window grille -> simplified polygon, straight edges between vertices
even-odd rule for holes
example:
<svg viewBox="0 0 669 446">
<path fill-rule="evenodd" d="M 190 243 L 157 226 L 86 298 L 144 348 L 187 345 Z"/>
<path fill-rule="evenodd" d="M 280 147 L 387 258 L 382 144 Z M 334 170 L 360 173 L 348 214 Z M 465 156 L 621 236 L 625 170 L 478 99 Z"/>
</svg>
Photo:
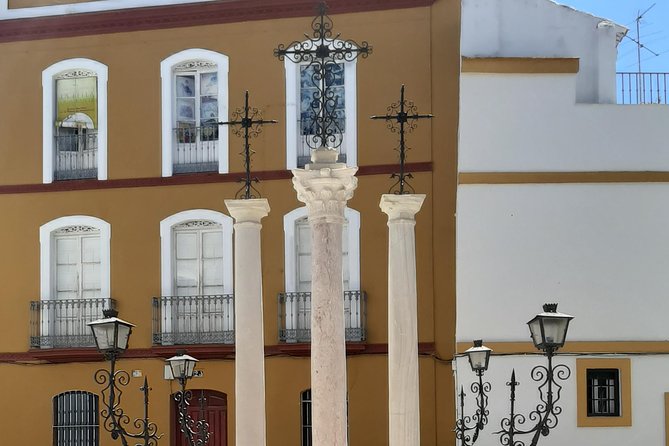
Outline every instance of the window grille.
<svg viewBox="0 0 669 446">
<path fill-rule="evenodd" d="M 98 395 L 83 391 L 70 391 L 56 395 L 53 399 L 53 446 L 99 446 Z"/>
<path fill-rule="evenodd" d="M 587 415 L 590 417 L 605 417 L 620 416 L 620 390 L 619 369 L 587 369 Z"/>
<path fill-rule="evenodd" d="M 301 446 L 312 446 L 312 425 L 311 394 L 311 389 L 307 389 L 301 393 Z"/>
</svg>

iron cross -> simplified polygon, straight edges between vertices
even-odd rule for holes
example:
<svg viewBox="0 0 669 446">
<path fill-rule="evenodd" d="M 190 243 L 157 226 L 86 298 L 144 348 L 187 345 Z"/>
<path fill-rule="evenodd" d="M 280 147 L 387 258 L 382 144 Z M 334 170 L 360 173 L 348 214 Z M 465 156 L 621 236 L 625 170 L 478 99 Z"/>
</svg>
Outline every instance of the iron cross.
<svg viewBox="0 0 669 446">
<path fill-rule="evenodd" d="M 317 8 L 317 16 L 312 21 L 311 27 L 312 31 L 311 36 L 305 32 L 306 41 L 294 41 L 287 45 L 281 44 L 274 50 L 275 57 L 282 61 L 286 58 L 295 63 L 313 67 L 311 78 L 312 83 L 317 90 L 313 94 L 310 102 L 311 114 L 313 121 L 309 128 L 316 132 L 312 142 L 307 138 L 307 144 L 312 148 L 324 146 L 329 142 L 332 147 L 338 147 L 342 144 L 341 134 L 343 133 L 338 124 L 337 104 L 340 100 L 330 85 L 334 79 L 333 68 L 335 64 L 356 60 L 359 56 L 366 58 L 373 50 L 365 40 L 360 45 L 351 39 L 344 40 L 340 39 L 340 34 L 333 35 L 333 20 L 327 15 L 328 9 L 325 1 L 321 1 Z"/>
<path fill-rule="evenodd" d="M 399 133 L 400 137 L 399 145 L 395 150 L 399 151 L 400 165 L 400 172 L 391 174 L 391 178 L 398 178 L 397 182 L 393 184 L 390 191 L 396 194 L 407 194 L 415 192 L 412 186 L 408 183 L 407 179 L 413 179 L 412 173 L 405 173 L 406 152 L 411 149 L 406 147 L 405 134 L 410 133 L 417 127 L 417 120 L 434 118 L 432 114 L 418 114 L 416 105 L 411 101 L 405 100 L 405 86 L 402 84 L 399 102 L 391 104 L 387 109 L 387 115 L 375 115 L 370 117 L 370 119 L 379 120 L 385 120 L 387 123 L 387 128 L 393 133 Z M 397 190 L 393 191 L 396 186 L 400 186 Z M 409 191 L 404 191 L 406 187 Z"/>
<path fill-rule="evenodd" d="M 250 199 L 260 197 L 258 190 L 253 187 L 252 182 L 258 183 L 260 179 L 251 177 L 251 159 L 255 151 L 251 150 L 250 139 L 258 136 L 262 131 L 262 125 L 267 124 L 276 124 L 277 120 L 263 120 L 259 109 L 249 107 L 249 92 L 245 91 L 245 104 L 243 108 L 236 109 L 233 113 L 233 121 L 221 122 L 217 124 L 232 126 L 232 131 L 236 136 L 244 138 L 244 148 L 240 155 L 244 157 L 245 177 L 239 180 L 245 184 L 236 194 L 236 198 Z"/>
</svg>

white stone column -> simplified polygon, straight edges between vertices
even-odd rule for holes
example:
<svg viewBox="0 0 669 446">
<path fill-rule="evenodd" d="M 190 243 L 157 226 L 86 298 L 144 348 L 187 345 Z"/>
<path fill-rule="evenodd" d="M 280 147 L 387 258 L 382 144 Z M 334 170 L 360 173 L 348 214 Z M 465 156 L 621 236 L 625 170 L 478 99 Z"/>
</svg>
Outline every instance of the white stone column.
<svg viewBox="0 0 669 446">
<path fill-rule="evenodd" d="M 349 168 L 342 164 L 317 162 L 302 169 L 293 170 L 293 181 L 298 199 L 306 204 L 312 237 L 311 346 L 312 435 L 314 446 L 347 446 L 346 363 L 345 327 L 344 322 L 342 260 L 342 234 L 344 219 L 344 210 L 357 185 L 356 168 Z M 318 158 L 318 153 L 312 157 Z"/>
<path fill-rule="evenodd" d="M 384 194 L 380 203 L 381 210 L 388 215 L 389 239 L 388 284 L 388 365 L 389 389 L 389 446 L 418 446 L 420 442 L 419 387 L 418 362 L 417 307 L 415 241 L 415 215 L 420 209 L 425 198 L 423 194 L 400 195 Z"/>
<path fill-rule="evenodd" d="M 260 222 L 262 218 L 268 215 L 270 208 L 266 199 L 250 199 L 248 200 L 224 200 L 229 212 L 234 219 L 235 285 L 235 389 L 236 415 L 235 420 L 236 446 L 266 446 L 265 384 L 263 318 Z"/>
</svg>

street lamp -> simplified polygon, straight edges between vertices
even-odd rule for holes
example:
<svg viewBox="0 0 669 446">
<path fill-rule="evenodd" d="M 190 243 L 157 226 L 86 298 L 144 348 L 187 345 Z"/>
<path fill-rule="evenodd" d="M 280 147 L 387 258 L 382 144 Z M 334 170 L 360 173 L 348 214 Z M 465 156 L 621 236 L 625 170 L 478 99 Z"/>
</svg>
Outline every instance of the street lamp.
<svg viewBox="0 0 669 446">
<path fill-rule="evenodd" d="M 126 431 L 126 426 L 130 423 L 130 419 L 120 406 L 121 402 L 122 388 L 130 382 L 130 375 L 125 371 L 116 369 L 116 360 L 127 349 L 128 341 L 134 325 L 119 318 L 117 310 L 110 309 L 102 311 L 104 318 L 86 324 L 91 328 L 98 349 L 110 363 L 110 370 L 100 369 L 95 372 L 94 378 L 97 383 L 103 386 L 102 395 L 104 407 L 100 413 L 104 420 L 104 426 L 114 440 L 119 439 L 124 446 L 128 446 L 130 439 L 142 440 L 142 443 L 135 443 L 136 446 L 157 446 L 160 436 L 157 432 L 157 425 L 149 421 L 148 415 L 149 393 L 150 389 L 146 377 L 143 385 L 140 389 L 144 395 L 144 419 L 136 419 L 133 424 L 141 431 L 134 433 Z"/>
<path fill-rule="evenodd" d="M 171 370 L 173 377 L 178 380 L 181 386 L 181 390 L 174 395 L 174 400 L 178 403 L 179 423 L 181 432 L 186 435 L 189 445 L 194 446 L 206 446 L 210 437 L 208 424 L 205 420 L 202 412 L 199 420 L 196 423 L 188 413 L 188 409 L 192 396 L 192 392 L 186 389 L 186 382 L 193 377 L 194 369 L 198 360 L 188 355 L 183 350 L 179 350 L 175 356 L 166 360 Z M 203 402 L 201 398 L 201 410 Z"/>
<path fill-rule="evenodd" d="M 557 312 L 557 304 L 544 304 L 543 311 L 528 322 L 531 338 L 536 348 L 542 351 L 547 358 L 547 366 L 538 365 L 533 368 L 530 375 L 534 381 L 539 383 L 540 402 L 527 418 L 523 414 L 515 414 L 515 387 L 520 384 L 515 380 L 515 370 L 512 371 L 511 381 L 506 384 L 511 387 L 510 398 L 510 416 L 501 421 L 502 430 L 495 433 L 500 434 L 500 444 L 507 446 L 526 446 L 523 441 L 514 439 L 516 435 L 532 434 L 530 446 L 536 446 L 541 436 L 548 436 L 551 430 L 558 425 L 558 415 L 562 412 L 562 408 L 556 405 L 560 398 L 562 387 L 558 382 L 567 380 L 571 374 L 569 367 L 563 364 L 553 365 L 552 359 L 558 349 L 564 345 L 569 324 L 573 316 Z M 536 421 L 536 425 L 528 430 L 523 430 L 516 427 L 525 423 L 527 419 Z"/>
<path fill-rule="evenodd" d="M 460 440 L 460 446 L 472 446 L 477 440 L 480 432 L 488 422 L 488 394 L 491 390 L 491 386 L 489 382 L 483 382 L 482 377 L 489 364 L 490 355 L 492 351 L 490 348 L 483 346 L 482 340 L 474 340 L 474 346 L 464 352 L 467 356 L 472 370 L 478 377 L 478 381 L 471 384 L 471 391 L 478 396 L 476 398 L 477 410 L 473 416 L 464 416 L 464 400 L 466 395 L 462 386 L 459 394 L 460 402 L 460 417 L 456 422 L 456 438 Z M 468 432 L 474 430 L 473 435 L 469 435 Z M 467 424 L 474 421 L 474 425 Z"/>
</svg>

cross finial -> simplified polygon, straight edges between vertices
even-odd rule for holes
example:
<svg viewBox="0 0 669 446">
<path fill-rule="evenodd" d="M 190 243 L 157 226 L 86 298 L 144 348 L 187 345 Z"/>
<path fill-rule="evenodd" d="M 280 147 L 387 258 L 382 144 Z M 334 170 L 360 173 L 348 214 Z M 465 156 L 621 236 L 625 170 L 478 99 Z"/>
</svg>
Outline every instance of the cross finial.
<svg viewBox="0 0 669 446">
<path fill-rule="evenodd" d="M 258 178 L 251 177 L 251 159 L 255 151 L 251 150 L 250 139 L 258 136 L 262 131 L 262 125 L 278 123 L 276 120 L 263 120 L 261 113 L 257 108 L 251 108 L 249 105 L 249 92 L 246 90 L 244 107 L 236 109 L 233 113 L 233 121 L 219 122 L 219 125 L 227 125 L 232 126 L 232 131 L 236 136 L 244 138 L 244 146 L 243 151 L 239 153 L 244 158 L 245 176 L 239 182 L 244 182 L 244 186 L 237 192 L 236 197 L 246 199 L 259 198 L 261 193 L 251 184 L 254 182 L 259 183 Z"/>
<path fill-rule="evenodd" d="M 401 85 L 400 100 L 387 107 L 387 114 L 383 115 L 374 115 L 369 118 L 376 120 L 385 120 L 387 124 L 387 128 L 393 133 L 399 133 L 399 145 L 395 150 L 399 152 L 400 172 L 391 174 L 391 178 L 397 178 L 397 180 L 390 189 L 390 192 L 401 195 L 415 192 L 412 186 L 408 183 L 407 179 L 413 179 L 412 174 L 405 171 L 406 153 L 410 148 L 406 146 L 406 142 L 405 137 L 407 133 L 411 133 L 417 126 L 417 120 L 422 119 L 429 119 L 433 118 L 433 114 L 418 114 L 416 105 L 411 101 L 405 100 L 405 86 Z"/>
<path fill-rule="evenodd" d="M 343 118 L 342 113 L 336 107 L 344 101 L 335 92 L 334 85 L 338 69 L 337 65 L 355 60 L 359 57 L 365 58 L 373 51 L 366 40 L 359 44 L 349 39 L 341 39 L 339 34 L 333 34 L 333 21 L 327 14 L 328 9 L 325 1 L 320 1 L 317 8 L 317 16 L 312 20 L 311 29 L 311 35 L 305 33 L 306 41 L 294 41 L 287 45 L 281 44 L 274 50 L 274 56 L 283 61 L 288 58 L 291 62 L 305 66 L 304 70 L 315 90 L 310 99 L 307 115 L 309 122 L 302 122 L 302 128 L 308 131 L 311 137 L 306 139 L 306 143 L 312 150 L 324 147 L 336 149 L 341 146 L 343 130 L 339 123 Z"/>
</svg>

